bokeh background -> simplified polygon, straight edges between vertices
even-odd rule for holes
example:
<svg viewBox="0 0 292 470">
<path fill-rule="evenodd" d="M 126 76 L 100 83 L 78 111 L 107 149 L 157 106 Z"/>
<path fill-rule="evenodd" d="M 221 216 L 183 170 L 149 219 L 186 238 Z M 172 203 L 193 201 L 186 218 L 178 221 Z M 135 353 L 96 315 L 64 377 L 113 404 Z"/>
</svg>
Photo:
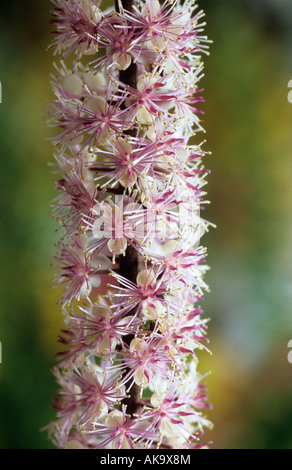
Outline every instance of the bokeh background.
<svg viewBox="0 0 292 470">
<path fill-rule="evenodd" d="M 200 6 L 206 11 L 207 35 L 213 40 L 210 56 L 205 58 L 204 96 L 206 100 L 204 121 L 207 141 L 205 148 L 212 152 L 206 165 L 211 169 L 207 189 L 210 203 L 204 216 L 218 226 L 205 236 L 204 243 L 208 248 L 208 263 L 211 268 L 206 278 L 211 290 L 203 304 L 205 315 L 210 318 L 209 331 L 212 356 L 204 352 L 200 356 L 201 373 L 212 371 L 207 380 L 214 409 L 209 414 L 215 428 L 205 436 L 213 442 L 211 449 L 292 449 L 292 365 L 288 360 L 288 342 L 292 337 L 292 236 L 292 162 L 291 153 L 292 105 L 288 101 L 288 82 L 292 77 L 292 0 L 200 0 Z M 52 150 L 44 117 L 44 110 L 51 96 L 49 81 L 54 56 L 46 48 L 50 41 L 50 0 L 32 0 L 7 2 L 2 0 L 0 11 L 0 80 L 2 84 L 2 102 L 0 106 L 0 201 L 1 215 L 0 238 L 1 268 L 0 297 L 0 338 L 2 349 L 2 362 L 0 366 L 0 449 L 52 448 L 45 432 L 39 431 L 55 416 L 50 402 L 57 388 L 50 370 L 55 362 L 54 355 L 58 348 L 57 337 L 63 321 L 57 304 L 59 292 L 51 288 L 52 274 L 50 255 L 57 239 L 55 222 L 49 217 L 49 205 L 54 195 L 54 187 L 48 163 L 52 157 Z"/>
</svg>

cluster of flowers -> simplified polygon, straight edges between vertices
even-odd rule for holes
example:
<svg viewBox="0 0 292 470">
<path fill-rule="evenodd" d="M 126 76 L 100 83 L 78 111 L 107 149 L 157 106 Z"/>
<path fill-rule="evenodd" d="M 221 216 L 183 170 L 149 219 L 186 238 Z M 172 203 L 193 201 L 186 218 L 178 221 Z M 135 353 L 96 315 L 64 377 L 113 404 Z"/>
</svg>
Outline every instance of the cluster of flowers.
<svg viewBox="0 0 292 470">
<path fill-rule="evenodd" d="M 203 130 L 195 103 L 202 101 L 197 84 L 202 76 L 201 54 L 208 48 L 206 37 L 201 36 L 203 15 L 193 0 L 133 0 L 117 1 L 114 7 L 101 10 L 99 0 L 53 0 L 54 48 L 61 58 L 51 83 L 57 99 L 50 104 L 51 124 L 62 129 L 54 141 L 57 171 L 60 175 L 56 182 L 58 194 L 53 207 L 53 215 L 60 223 L 63 231 L 56 258 L 57 286 L 62 286 L 61 302 L 65 325 L 60 338 L 63 347 L 53 371 L 60 387 L 55 403 L 58 418 L 49 425 L 50 438 L 61 448 L 163 448 L 197 448 L 203 446 L 201 439 L 204 428 L 211 425 L 201 410 L 209 406 L 205 384 L 197 370 L 197 350 L 207 348 L 206 325 L 199 303 L 207 286 L 204 281 L 206 251 L 198 242 L 209 226 L 197 210 L 204 202 L 205 170 L 201 162 L 204 156 L 203 143 L 189 144 L 189 138 Z M 70 55 L 71 65 L 64 64 Z"/>
</svg>

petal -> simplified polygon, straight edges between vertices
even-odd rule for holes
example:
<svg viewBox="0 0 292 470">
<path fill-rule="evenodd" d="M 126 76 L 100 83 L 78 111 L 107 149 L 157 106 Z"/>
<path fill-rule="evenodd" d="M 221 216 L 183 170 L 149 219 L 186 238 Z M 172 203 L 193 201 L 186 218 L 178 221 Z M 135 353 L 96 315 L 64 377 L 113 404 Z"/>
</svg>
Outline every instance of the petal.
<svg viewBox="0 0 292 470">
<path fill-rule="evenodd" d="M 134 378 L 135 382 L 138 386 L 145 387 L 148 385 L 149 381 L 145 375 L 146 371 L 145 371 L 143 366 L 141 367 L 139 367 L 134 374 Z"/>
<path fill-rule="evenodd" d="M 132 151 L 132 145 L 125 139 L 121 137 L 119 137 L 114 144 L 114 147 L 119 151 L 121 151 L 130 154 Z"/>
<path fill-rule="evenodd" d="M 120 55 L 120 56 L 116 62 L 116 68 L 119 70 L 126 70 L 130 65 L 132 61 L 132 59 L 130 55 L 124 53 Z M 116 54 L 119 55 L 119 53 Z M 115 54 L 114 55 L 115 57 Z"/>
<path fill-rule="evenodd" d="M 81 79 L 78 75 L 74 74 L 68 76 L 66 76 L 63 82 L 63 88 L 65 92 L 69 95 L 73 97 L 79 98 L 82 96 L 83 90 L 83 83 Z"/>
<path fill-rule="evenodd" d="M 157 0 L 150 0 L 149 4 L 150 6 L 150 8 L 148 8 L 148 4 L 144 5 L 141 11 L 141 13 L 143 16 L 147 16 L 150 12 L 152 18 L 156 16 L 159 11 L 161 7 L 159 1 Z"/>
<path fill-rule="evenodd" d="M 133 351 L 140 351 L 142 349 L 144 342 L 141 338 L 135 338 L 131 341 L 130 346 L 130 350 L 133 354 Z"/>
<path fill-rule="evenodd" d="M 130 176 L 127 171 L 119 178 L 120 185 L 121 184 L 123 187 L 130 188 L 136 183 L 137 177 L 135 173 L 131 173 Z"/>
<path fill-rule="evenodd" d="M 140 286 L 146 287 L 147 286 L 152 283 L 152 282 L 155 278 L 155 273 L 152 271 L 154 270 L 142 269 L 138 274 L 136 279 L 136 283 Z"/>
<path fill-rule="evenodd" d="M 106 79 L 103 73 L 97 73 L 90 71 L 92 72 L 86 72 L 84 75 L 84 80 L 86 84 L 90 90 L 99 93 L 105 89 L 106 85 Z"/>
<path fill-rule="evenodd" d="M 167 242 L 163 244 L 162 248 L 162 252 L 164 256 L 168 258 L 170 255 L 174 253 L 178 246 L 178 245 L 177 241 L 173 240 L 168 240 Z"/>
<path fill-rule="evenodd" d="M 91 260 L 91 265 L 93 268 L 108 269 L 112 266 L 110 259 L 105 255 L 101 254 L 96 254 L 95 256 L 94 254 Z"/>
<path fill-rule="evenodd" d="M 106 307 L 102 305 L 94 305 L 92 309 L 92 312 L 97 318 L 102 319 L 109 320 L 110 318 L 110 313 L 107 307 Z"/>
<path fill-rule="evenodd" d="M 92 287 L 97 288 L 100 286 L 101 282 L 101 277 L 97 275 L 92 275 L 90 276 L 89 277 L 89 281 Z"/>
<path fill-rule="evenodd" d="M 70 440 L 65 444 L 65 448 L 68 449 L 84 449 L 83 445 L 78 441 L 76 440 Z"/>
<path fill-rule="evenodd" d="M 119 238 L 115 239 L 110 239 L 107 245 L 111 253 L 120 254 L 121 254 L 125 253 L 127 246 L 127 239 L 125 238 Z"/>
<path fill-rule="evenodd" d="M 141 106 L 137 114 L 137 119 L 140 123 L 147 124 L 153 124 L 153 117 L 145 107 L 146 106 Z"/>
<path fill-rule="evenodd" d="M 124 417 L 122 412 L 118 410 L 114 410 L 110 412 L 107 419 L 107 425 L 110 426 L 115 426 L 115 428 L 118 424 L 122 424 L 124 421 Z"/>
</svg>

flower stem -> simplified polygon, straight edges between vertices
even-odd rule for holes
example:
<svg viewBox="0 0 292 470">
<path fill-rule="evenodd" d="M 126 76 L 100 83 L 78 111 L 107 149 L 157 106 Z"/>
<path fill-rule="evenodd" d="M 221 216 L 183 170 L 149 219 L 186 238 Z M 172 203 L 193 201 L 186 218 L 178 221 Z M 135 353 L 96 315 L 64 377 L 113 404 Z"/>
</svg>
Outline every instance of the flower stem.
<svg viewBox="0 0 292 470">
<path fill-rule="evenodd" d="M 125 255 L 119 255 L 119 273 L 124 277 L 135 283 L 138 272 L 138 252 L 132 245 L 128 245 Z M 138 407 L 138 401 L 140 397 L 141 389 L 135 382 L 129 391 L 128 397 L 123 400 L 122 405 L 127 405 L 127 414 L 132 415 L 135 413 Z M 121 82 L 133 88 L 137 88 L 137 67 L 133 60 L 130 65 L 126 70 L 121 70 L 119 74 L 119 78 Z M 121 0 L 121 4 L 124 9 L 131 12 L 132 10 L 133 0 Z M 129 346 L 135 335 L 128 335 L 125 339 L 125 343 Z M 115 7 L 117 12 L 120 12 L 119 1 L 115 0 Z M 129 130 L 126 134 L 130 134 L 134 131 Z M 127 367 L 125 374 L 129 372 Z M 128 313 L 132 315 L 132 312 Z"/>
</svg>

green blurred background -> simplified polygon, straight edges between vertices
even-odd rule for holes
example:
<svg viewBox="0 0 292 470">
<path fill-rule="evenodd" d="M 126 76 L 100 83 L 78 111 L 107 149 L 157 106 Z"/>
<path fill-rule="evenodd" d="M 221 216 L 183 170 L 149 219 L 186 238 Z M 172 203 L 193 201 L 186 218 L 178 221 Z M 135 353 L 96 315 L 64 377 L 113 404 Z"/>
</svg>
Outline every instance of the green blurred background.
<svg viewBox="0 0 292 470">
<path fill-rule="evenodd" d="M 206 433 L 216 449 L 251 449 L 292 448 L 292 365 L 288 361 L 288 342 L 292 337 L 292 250 L 291 246 L 292 222 L 291 148 L 292 106 L 288 101 L 288 82 L 292 77 L 292 0 L 201 0 L 200 5 L 206 12 L 207 34 L 213 41 L 210 57 L 205 57 L 205 105 L 206 149 L 212 152 L 206 164 L 212 172 L 208 179 L 208 197 L 211 202 L 203 215 L 217 225 L 203 240 L 209 251 L 208 262 L 211 268 L 206 278 L 211 290 L 203 304 L 206 316 L 210 318 L 209 333 L 213 355 L 200 353 L 200 369 L 202 373 L 212 370 L 208 380 L 211 401 L 215 407 L 208 415 L 214 423 L 214 431 Z M 58 348 L 57 338 L 62 321 L 57 303 L 59 292 L 51 288 L 52 276 L 49 254 L 54 251 L 56 223 L 49 217 L 49 204 L 55 193 L 49 166 L 52 150 L 47 138 L 50 134 L 43 117 L 45 107 L 51 97 L 48 75 L 52 72 L 53 54 L 45 50 L 51 39 L 49 22 L 51 6 L 49 0 L 33 0 L 6 2 L 2 0 L 0 12 L 0 80 L 2 84 L 2 101 L 0 105 L 1 207 L 0 247 L 1 257 L 1 293 L 0 338 L 2 349 L 2 362 L 0 366 L 0 449 L 52 448 L 45 433 L 39 430 L 55 417 L 50 405 L 56 386 L 50 370 L 55 362 L 54 355 Z"/>
</svg>

